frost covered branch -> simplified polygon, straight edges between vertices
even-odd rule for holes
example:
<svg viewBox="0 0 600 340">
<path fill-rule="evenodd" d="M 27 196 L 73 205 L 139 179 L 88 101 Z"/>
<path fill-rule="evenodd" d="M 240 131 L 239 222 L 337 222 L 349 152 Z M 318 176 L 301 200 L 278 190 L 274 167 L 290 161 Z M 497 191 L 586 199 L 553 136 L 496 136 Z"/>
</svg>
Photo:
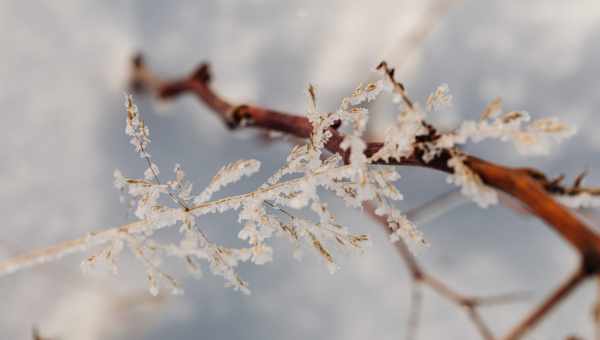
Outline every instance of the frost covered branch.
<svg viewBox="0 0 600 340">
<path fill-rule="evenodd" d="M 597 199 L 600 190 L 581 187 L 581 180 L 572 188 L 559 187 L 557 181 L 551 181 L 540 171 L 528 168 L 509 168 L 465 154 L 452 146 L 471 140 L 479 141 L 486 138 L 496 138 L 502 140 L 511 140 L 510 136 L 516 135 L 526 144 L 519 146 L 519 140 L 515 141 L 517 150 L 537 154 L 541 144 L 546 151 L 551 141 L 558 141 L 573 134 L 573 129 L 553 118 L 543 118 L 526 125 L 529 115 L 524 112 L 501 113 L 501 102 L 496 99 L 483 111 L 479 122 L 465 123 L 461 126 L 476 126 L 472 128 L 461 127 L 449 133 L 441 133 L 424 120 L 424 112 L 413 103 L 406 93 L 404 85 L 394 79 L 394 70 L 383 63 L 378 68 L 386 75 L 388 88 L 392 88 L 399 100 L 404 103 L 405 108 L 398 117 L 398 122 L 386 135 L 389 141 L 365 143 L 364 154 L 374 164 L 418 166 L 441 171 L 451 174 L 450 181 L 461 184 L 465 193 L 478 196 L 480 205 L 487 205 L 494 201 L 486 186 L 501 190 L 514 197 L 533 210 L 536 215 L 544 220 L 576 248 L 581 251 L 585 248 L 595 248 L 594 253 L 600 246 L 600 240 L 594 232 L 563 207 L 558 205 L 552 198 L 583 202 Z M 164 81 L 153 75 L 145 64 L 142 57 L 138 55 L 134 58 L 133 81 L 137 88 L 150 90 L 160 98 L 167 99 L 186 93 L 194 94 L 226 122 L 229 128 L 250 127 L 284 132 L 301 138 L 309 138 L 311 131 L 309 118 L 251 105 L 234 105 L 224 100 L 214 92 L 210 86 L 211 77 L 208 64 L 203 64 L 189 77 L 172 81 Z M 335 121 L 327 130 L 332 135 L 325 147 L 328 151 L 339 154 L 348 162 L 350 151 L 340 147 L 344 137 Z M 429 103 L 447 101 L 443 91 L 438 91 L 430 98 Z M 365 92 L 359 89 L 355 94 L 358 99 L 366 98 Z M 462 172 L 461 177 L 455 174 L 457 164 Z M 476 181 L 467 178 L 481 178 L 481 184 Z M 535 189 L 530 193 L 528 187 Z M 493 123 L 487 122 L 493 117 Z"/>
<path fill-rule="evenodd" d="M 258 171 L 260 164 L 257 160 L 242 160 L 222 167 L 202 191 L 195 193 L 180 164 L 173 166 L 174 178 L 165 182 L 159 179 L 160 170 L 149 152 L 150 134 L 131 97 L 127 97 L 126 133 L 139 156 L 146 161 L 147 168 L 141 178 L 124 176 L 118 169 L 114 174 L 116 187 L 129 196 L 139 222 L 92 233 L 87 236 L 0 262 L 0 275 L 59 258 L 67 254 L 101 246 L 101 250 L 83 260 L 82 267 L 90 271 L 100 263 L 107 264 L 116 274 L 118 256 L 124 248 L 129 248 L 145 269 L 151 293 L 158 294 L 160 285 L 166 285 L 174 293 L 182 292 L 178 282 L 161 268 L 162 258 L 169 256 L 180 258 L 192 276 L 202 275 L 202 262 L 206 262 L 211 272 L 224 278 L 226 286 L 249 293 L 248 285 L 235 270 L 242 261 L 261 265 L 273 260 L 273 250 L 267 241 L 277 235 L 293 244 L 295 258 L 300 258 L 304 248 L 319 254 L 331 273 L 337 269 L 333 248 L 361 251 L 368 243 L 367 235 L 355 234 L 339 224 L 319 193 L 326 189 L 341 198 L 348 207 L 360 208 L 369 203 L 370 209 L 388 228 L 391 241 L 396 241 L 415 281 L 430 288 L 465 308 L 484 338 L 494 338 L 477 313 L 477 307 L 490 301 L 458 294 L 422 270 L 406 248 L 405 239 L 424 245 L 426 240 L 409 217 L 395 207 L 394 201 L 404 199 L 395 183 L 400 177 L 394 165 L 416 166 L 442 171 L 448 174 L 448 181 L 460 187 L 462 193 L 483 207 L 497 203 L 497 190 L 503 191 L 523 203 L 531 213 L 545 221 L 581 254 L 581 279 L 559 289 L 512 333 L 520 335 L 531 328 L 584 279 L 600 272 L 600 236 L 552 197 L 569 200 L 573 206 L 591 206 L 598 196 L 599 190 L 581 187 L 582 176 L 578 177 L 572 187 L 562 187 L 560 179 L 550 181 L 540 171 L 523 168 L 509 168 L 465 154 L 459 145 L 486 139 L 511 141 L 520 153 L 545 154 L 552 144 L 572 135 L 575 130 L 553 118 L 532 119 L 526 112 L 501 112 L 500 100 L 494 100 L 484 111 L 478 121 L 465 122 L 451 132 L 438 131 L 426 118 L 440 107 L 452 103 L 447 86 L 441 86 L 428 98 L 425 109 L 409 97 L 404 85 L 395 79 L 393 70 L 383 61 L 377 68 L 382 75 L 381 80 L 358 87 L 350 96 L 343 98 L 334 113 L 318 111 L 314 87 L 309 87 L 307 116 L 300 116 L 251 105 L 233 105 L 219 97 L 209 85 L 211 77 L 208 66 L 204 64 L 188 78 L 166 82 L 155 76 L 145 65 L 140 55 L 134 59 L 134 88 L 149 90 L 162 99 L 172 98 L 187 92 L 193 93 L 215 113 L 231 129 L 250 127 L 286 133 L 306 140 L 305 144 L 295 146 L 280 169 L 256 190 L 245 194 L 217 199 L 212 198 L 222 188 Z M 212 242 L 198 223 L 199 216 L 237 209 L 241 229 L 236 233 L 248 246 L 233 248 Z M 382 142 L 366 143 L 364 136 L 370 111 L 364 106 L 386 92 L 399 106 L 396 121 L 386 131 Z M 178 226 L 179 243 L 160 244 L 154 236 L 157 230 Z M 415 304 L 418 311 L 419 292 L 415 291 Z"/>
<path fill-rule="evenodd" d="M 525 112 L 501 112 L 501 100 L 495 99 L 483 111 L 479 121 L 466 122 L 450 133 L 441 133 L 425 121 L 424 111 L 409 98 L 403 85 L 394 79 L 394 70 L 382 62 L 378 68 L 385 74 L 387 81 L 384 87 L 392 90 L 404 107 L 398 117 L 397 123 L 387 131 L 384 142 L 363 143 L 346 141 L 364 153 L 364 157 L 358 157 L 357 150 L 340 147 L 345 137 L 338 132 L 339 122 L 333 122 L 328 131 L 332 137 L 326 145 L 327 150 L 341 155 L 346 163 L 350 161 L 350 153 L 354 153 L 354 159 L 368 159 L 370 164 L 405 165 L 424 167 L 450 173 L 449 181 L 461 186 L 463 193 L 474 198 L 482 207 L 497 202 L 496 194 L 491 188 L 503 191 L 522 203 L 528 211 L 544 221 L 580 253 L 583 277 L 592 277 L 600 271 L 600 237 L 556 199 L 573 208 L 598 206 L 599 189 L 581 187 L 582 176 L 578 176 L 572 187 L 561 186 L 561 178 L 551 181 L 540 171 L 528 168 L 509 168 L 466 154 L 456 147 L 469 141 L 474 142 L 491 138 L 503 141 L 512 141 L 519 152 L 529 154 L 547 154 L 551 142 L 559 142 L 575 133 L 573 129 L 553 118 L 543 118 L 530 122 L 530 115 Z M 208 65 L 204 64 L 188 78 L 172 81 L 163 81 L 151 73 L 139 55 L 134 59 L 133 82 L 139 89 L 148 89 L 164 100 L 185 93 L 193 93 L 225 122 L 230 129 L 246 126 L 282 132 L 303 138 L 308 138 L 310 122 L 307 118 L 251 105 L 234 105 L 222 99 L 210 87 L 210 74 Z M 427 99 L 427 109 L 431 111 L 451 100 L 446 87 L 442 86 Z M 529 331 L 555 304 L 529 322 L 523 331 Z M 367 98 L 363 89 L 355 94 L 360 98 Z M 568 287 L 569 291 L 577 288 L 575 284 Z M 567 294 L 559 294 L 558 302 Z"/>
</svg>

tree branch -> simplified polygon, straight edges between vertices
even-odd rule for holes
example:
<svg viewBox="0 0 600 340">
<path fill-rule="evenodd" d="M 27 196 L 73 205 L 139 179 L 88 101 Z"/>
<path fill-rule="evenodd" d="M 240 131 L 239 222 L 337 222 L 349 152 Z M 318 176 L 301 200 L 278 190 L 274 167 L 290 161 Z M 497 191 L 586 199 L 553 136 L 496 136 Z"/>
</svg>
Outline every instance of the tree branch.
<svg viewBox="0 0 600 340">
<path fill-rule="evenodd" d="M 174 98 L 185 93 L 192 93 L 222 119 L 231 130 L 241 127 L 251 127 L 278 131 L 302 138 L 308 138 L 312 130 L 311 124 L 305 117 L 252 105 L 234 105 L 220 97 L 210 86 L 211 75 L 208 64 L 203 64 L 187 78 L 171 81 L 163 81 L 150 72 L 143 60 L 143 56 L 139 55 L 134 58 L 132 84 L 138 90 L 146 89 L 151 91 L 160 98 L 165 99 Z M 581 253 L 587 257 L 589 252 L 598 256 L 600 252 L 600 237 L 587 226 L 576 218 L 569 210 L 555 201 L 550 195 L 558 190 L 555 181 L 550 181 L 538 170 L 526 168 L 509 168 L 472 156 L 467 156 L 465 164 L 481 177 L 485 184 L 505 192 L 521 201 L 537 216 L 545 221 L 567 241 Z M 424 167 L 452 174 L 453 170 L 447 163 L 451 155 L 447 152 L 443 152 L 428 162 L 423 161 L 421 152 L 417 151 L 411 155 L 399 160 L 377 161 L 376 164 L 405 165 Z M 341 154 L 346 159 L 350 150 L 342 150 L 340 146 L 344 136 L 333 127 L 329 128 L 332 135 L 325 147 L 331 152 Z M 382 147 L 382 143 L 372 142 L 367 145 L 365 153 L 368 157 L 373 155 Z M 393 77 L 393 68 L 390 73 Z"/>
<path fill-rule="evenodd" d="M 590 228 L 565 207 L 557 202 L 551 195 L 556 194 L 573 195 L 584 192 L 598 194 L 600 190 L 580 188 L 582 176 L 578 176 L 572 188 L 561 186 L 561 178 L 551 180 L 540 171 L 528 168 L 511 168 L 500 165 L 472 156 L 467 155 L 464 163 L 481 178 L 485 184 L 508 194 L 523 203 L 530 212 L 544 221 L 566 241 L 578 251 L 582 260 L 581 269 L 567 282 L 551 295 L 545 303 L 537 309 L 522 323 L 509 333 L 506 339 L 515 339 L 531 328 L 559 302 L 575 289 L 584 278 L 597 274 L 600 270 L 600 237 Z M 134 57 L 132 84 L 137 90 L 148 90 L 158 97 L 164 99 L 170 99 L 186 93 L 194 94 L 219 117 L 229 129 L 248 127 L 278 131 L 301 138 L 310 137 L 312 126 L 307 118 L 292 114 L 252 105 L 235 105 L 225 100 L 210 87 L 211 76 L 208 64 L 203 64 L 188 77 L 171 81 L 164 81 L 153 74 L 144 63 L 142 55 Z M 489 339 L 493 337 L 474 309 L 475 302 L 455 293 L 440 282 L 424 274 L 408 250 L 403 248 L 401 241 L 397 248 L 406 262 L 412 276 L 448 298 L 459 301 L 466 308 L 484 338 Z M 427 162 L 423 158 L 423 152 L 417 149 L 412 155 L 401 159 L 374 162 L 378 164 L 417 166 L 452 174 L 453 170 L 448 164 L 451 154 L 446 150 Z M 347 162 L 350 150 L 343 150 L 340 146 L 344 138 L 335 125 L 328 129 L 332 136 L 326 144 L 327 151 L 340 154 Z M 367 144 L 365 154 L 368 158 L 381 149 L 383 143 L 372 142 Z M 413 104 L 405 94 L 403 85 L 395 82 L 408 106 Z M 393 69 L 388 69 L 386 63 L 379 65 L 393 81 Z M 436 130 L 432 130 L 432 137 Z"/>
</svg>

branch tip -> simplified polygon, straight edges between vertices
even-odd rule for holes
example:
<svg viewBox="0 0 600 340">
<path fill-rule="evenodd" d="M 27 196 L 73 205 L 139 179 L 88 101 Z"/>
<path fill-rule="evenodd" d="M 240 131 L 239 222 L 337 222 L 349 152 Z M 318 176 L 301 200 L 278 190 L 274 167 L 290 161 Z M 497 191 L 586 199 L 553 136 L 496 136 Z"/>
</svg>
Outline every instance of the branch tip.
<svg viewBox="0 0 600 340">
<path fill-rule="evenodd" d="M 591 250 L 583 253 L 581 259 L 581 269 L 585 277 L 589 277 L 600 273 L 600 255 L 596 250 Z"/>
<path fill-rule="evenodd" d="M 584 170 L 576 177 L 573 184 L 573 188 L 579 188 L 581 185 L 585 177 L 587 176 L 588 172 L 587 170 Z"/>
</svg>

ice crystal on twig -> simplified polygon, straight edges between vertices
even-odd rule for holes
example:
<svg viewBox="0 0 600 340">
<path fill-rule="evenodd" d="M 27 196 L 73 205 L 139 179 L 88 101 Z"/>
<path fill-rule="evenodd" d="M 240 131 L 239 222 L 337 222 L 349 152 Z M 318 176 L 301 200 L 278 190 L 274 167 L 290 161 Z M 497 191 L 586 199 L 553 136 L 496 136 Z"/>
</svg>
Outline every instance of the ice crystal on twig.
<svg viewBox="0 0 600 340">
<path fill-rule="evenodd" d="M 503 141 L 511 141 L 521 154 L 547 154 L 552 142 L 559 142 L 573 135 L 576 129 L 552 117 L 539 119 L 532 121 L 528 113 L 514 111 L 503 113 L 501 109 L 501 100 L 497 97 L 483 110 L 480 121 L 465 121 L 456 130 L 446 133 L 441 133 L 425 121 L 426 115 L 417 104 L 408 97 L 404 85 L 394 80 L 394 69 L 389 68 L 384 61 L 378 67 L 388 84 L 384 88 L 392 91 L 403 104 L 403 110 L 398 114 L 395 124 L 386 130 L 383 146 L 372 156 L 371 161 L 381 161 L 402 160 L 417 154 L 427 163 L 443 153 L 451 155 L 447 165 L 455 172 L 448 177 L 448 182 L 461 186 L 462 192 L 483 207 L 497 203 L 495 191 L 485 185 L 478 175 L 466 166 L 462 154 L 456 147 L 469 141 L 478 142 L 487 139 L 497 139 Z M 431 112 L 441 107 L 450 105 L 452 97 L 449 93 L 448 85 L 440 85 L 427 99 L 427 110 Z"/>
<path fill-rule="evenodd" d="M 249 160 L 240 160 L 222 167 L 217 173 L 203 192 L 194 199 L 194 204 L 198 204 L 209 200 L 213 194 L 226 185 L 239 181 L 243 176 L 250 176 L 258 171 L 260 167 L 260 162 L 256 160 L 251 159 Z"/>
<path fill-rule="evenodd" d="M 427 99 L 427 111 L 431 112 L 440 108 L 450 106 L 452 102 L 452 96 L 449 91 L 449 88 L 447 84 L 441 84 Z"/>
<path fill-rule="evenodd" d="M 461 187 L 461 192 L 466 196 L 471 198 L 480 206 L 484 208 L 489 206 L 498 202 L 498 198 L 495 190 L 485 185 L 479 176 L 472 171 L 469 167 L 464 164 L 465 156 L 458 153 L 454 153 L 448 162 L 448 166 L 454 170 L 454 173 L 447 178 L 448 183 L 453 183 Z"/>
<path fill-rule="evenodd" d="M 497 97 L 484 110 L 479 121 L 464 121 L 459 128 L 450 133 L 443 134 L 437 142 L 437 146 L 444 148 L 450 148 L 456 145 L 463 144 L 470 140 L 476 143 L 486 139 L 497 139 L 505 142 L 509 141 L 513 143 L 519 153 L 527 155 L 547 155 L 552 142 L 560 142 L 576 133 L 574 128 L 554 117 L 543 118 L 532 121 L 529 113 L 522 111 L 501 112 L 501 101 Z"/>
</svg>

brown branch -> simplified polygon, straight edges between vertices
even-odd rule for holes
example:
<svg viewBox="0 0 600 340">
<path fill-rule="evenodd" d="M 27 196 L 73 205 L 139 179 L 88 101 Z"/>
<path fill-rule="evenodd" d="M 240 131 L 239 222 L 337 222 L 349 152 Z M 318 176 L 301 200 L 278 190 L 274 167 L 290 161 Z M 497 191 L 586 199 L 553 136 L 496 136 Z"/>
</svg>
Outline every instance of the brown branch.
<svg viewBox="0 0 600 340">
<path fill-rule="evenodd" d="M 532 213 L 543 220 L 579 251 L 594 268 L 589 268 L 590 274 L 597 272 L 600 262 L 598 257 L 600 248 L 600 238 L 593 230 L 578 219 L 573 213 L 553 199 L 547 191 L 543 181 L 531 174 L 540 171 L 521 168 L 510 168 L 498 165 L 473 157 L 468 157 L 465 164 L 480 176 L 485 183 L 503 191 L 516 198 L 528 207 Z"/>
<path fill-rule="evenodd" d="M 540 171 L 528 168 L 512 168 L 503 166 L 472 156 L 466 156 L 465 164 L 473 171 L 488 185 L 506 193 L 523 203 L 530 212 L 543 220 L 567 242 L 576 249 L 581 256 L 581 279 L 597 274 L 600 270 L 600 237 L 589 227 L 581 221 L 571 212 L 552 198 L 552 194 L 572 194 L 596 191 L 586 191 L 580 186 L 582 177 L 580 175 L 571 188 L 562 187 L 560 179 L 550 180 Z M 207 64 L 203 64 L 189 77 L 172 81 L 164 81 L 154 75 L 146 66 L 141 55 L 134 57 L 132 85 L 136 88 L 149 90 L 162 99 L 174 98 L 185 93 L 194 94 L 206 105 L 231 129 L 242 127 L 251 127 L 278 131 L 302 138 L 310 137 L 312 127 L 308 118 L 252 105 L 234 105 L 217 95 L 210 86 L 211 75 Z M 375 162 L 381 164 L 418 166 L 452 174 L 453 169 L 448 166 L 450 151 L 446 150 L 427 163 L 422 159 L 423 151 L 417 148 L 413 154 L 405 158 L 395 160 Z M 329 127 L 332 136 L 325 146 L 330 152 L 340 154 L 347 161 L 350 150 L 342 150 L 340 146 L 344 136 L 336 130 L 337 126 Z M 578 284 L 571 284 L 560 288 L 564 293 L 551 295 L 555 300 L 528 324 L 529 329 L 570 292 L 576 288 Z M 412 102 L 407 96 L 403 85 L 394 80 L 394 71 L 383 62 L 380 67 L 394 83 L 398 93 L 400 93 L 407 107 L 412 109 Z M 382 148 L 383 143 L 368 143 L 365 154 L 370 157 Z M 423 138 L 435 139 L 438 133 L 431 126 L 424 124 L 432 132 Z M 407 263 L 412 272 L 419 276 L 424 275 Z M 478 319 L 476 314 L 472 319 Z"/>
</svg>

